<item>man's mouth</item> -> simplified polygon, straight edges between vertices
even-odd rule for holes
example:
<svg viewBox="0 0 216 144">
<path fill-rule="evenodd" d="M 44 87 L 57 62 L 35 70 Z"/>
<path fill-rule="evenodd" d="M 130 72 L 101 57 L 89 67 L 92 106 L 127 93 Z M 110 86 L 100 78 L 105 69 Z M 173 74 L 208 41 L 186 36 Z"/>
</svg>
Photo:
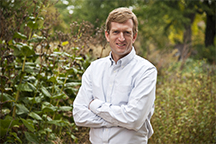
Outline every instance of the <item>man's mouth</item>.
<svg viewBox="0 0 216 144">
<path fill-rule="evenodd" d="M 117 43 L 118 46 L 125 46 L 125 44 Z"/>
</svg>

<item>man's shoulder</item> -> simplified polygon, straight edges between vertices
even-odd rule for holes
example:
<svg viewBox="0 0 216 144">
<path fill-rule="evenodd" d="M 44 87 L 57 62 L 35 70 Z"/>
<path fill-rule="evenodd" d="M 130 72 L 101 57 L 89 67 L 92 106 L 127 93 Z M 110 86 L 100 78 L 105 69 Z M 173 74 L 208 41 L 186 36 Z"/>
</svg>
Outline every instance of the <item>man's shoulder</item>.
<svg viewBox="0 0 216 144">
<path fill-rule="evenodd" d="M 148 60 L 138 55 L 136 55 L 135 58 L 136 64 L 137 64 L 144 67 L 150 67 L 155 68 L 155 66 Z"/>
<path fill-rule="evenodd" d="M 104 58 L 100 58 L 95 60 L 90 63 L 95 65 L 99 64 L 103 64 L 109 61 L 107 60 L 110 58 L 106 57 L 102 57 Z"/>
</svg>

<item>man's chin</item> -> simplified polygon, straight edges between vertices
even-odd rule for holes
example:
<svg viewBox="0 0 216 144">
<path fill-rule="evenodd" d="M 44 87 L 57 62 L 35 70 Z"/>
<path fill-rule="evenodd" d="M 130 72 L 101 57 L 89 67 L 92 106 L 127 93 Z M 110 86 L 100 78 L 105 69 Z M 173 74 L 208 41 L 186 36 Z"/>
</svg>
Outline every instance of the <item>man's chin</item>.
<svg viewBox="0 0 216 144">
<path fill-rule="evenodd" d="M 118 55 L 121 56 L 125 56 L 130 53 L 128 52 L 130 51 L 124 51 L 126 50 L 122 51 L 118 51 Z"/>
</svg>

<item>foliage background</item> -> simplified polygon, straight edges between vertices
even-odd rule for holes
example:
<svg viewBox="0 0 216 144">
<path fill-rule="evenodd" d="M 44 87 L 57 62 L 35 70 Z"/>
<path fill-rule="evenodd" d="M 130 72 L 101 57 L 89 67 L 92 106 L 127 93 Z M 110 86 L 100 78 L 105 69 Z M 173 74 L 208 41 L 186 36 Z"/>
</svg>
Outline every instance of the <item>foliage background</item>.
<svg viewBox="0 0 216 144">
<path fill-rule="evenodd" d="M 0 87 L 1 92 L 0 97 L 1 101 L 0 105 L 1 109 L 0 114 L 0 143 L 89 143 L 88 138 L 88 128 L 84 128 L 75 126 L 72 116 L 72 104 L 80 85 L 82 74 L 91 62 L 97 58 L 104 57 L 110 52 L 104 37 L 104 22 L 109 12 L 113 9 L 122 6 L 130 7 L 138 17 L 139 21 L 139 35 L 135 45 L 138 54 L 146 58 L 156 66 L 158 70 L 157 92 L 157 98 L 155 102 L 155 112 L 151 121 L 155 131 L 154 135 L 149 139 L 149 143 L 216 143 L 216 104 L 216 98 L 215 89 L 216 85 L 215 62 L 216 57 L 215 40 L 215 1 L 210 1 L 206 0 L 198 1 L 181 0 L 177 1 L 129 0 L 78 0 L 61 0 L 57 1 L 53 0 L 41 0 L 37 1 L 19 0 L 3 0 L 0 5 L 0 52 L 1 56 L 0 63 Z"/>
</svg>

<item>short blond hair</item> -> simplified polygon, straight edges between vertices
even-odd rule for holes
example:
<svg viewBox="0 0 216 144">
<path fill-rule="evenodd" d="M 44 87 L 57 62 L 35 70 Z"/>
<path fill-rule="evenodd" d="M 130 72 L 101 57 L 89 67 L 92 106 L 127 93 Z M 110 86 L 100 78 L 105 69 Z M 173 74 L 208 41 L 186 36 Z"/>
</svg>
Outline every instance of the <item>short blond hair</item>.
<svg viewBox="0 0 216 144">
<path fill-rule="evenodd" d="M 109 34 L 111 27 L 111 22 L 114 22 L 123 23 L 128 20 L 131 19 L 132 19 L 133 23 L 133 35 L 135 35 L 138 31 L 138 21 L 136 15 L 128 8 L 124 7 L 120 7 L 120 8 L 115 9 L 109 13 L 109 14 L 106 20 L 106 25 L 105 29 Z"/>
</svg>

